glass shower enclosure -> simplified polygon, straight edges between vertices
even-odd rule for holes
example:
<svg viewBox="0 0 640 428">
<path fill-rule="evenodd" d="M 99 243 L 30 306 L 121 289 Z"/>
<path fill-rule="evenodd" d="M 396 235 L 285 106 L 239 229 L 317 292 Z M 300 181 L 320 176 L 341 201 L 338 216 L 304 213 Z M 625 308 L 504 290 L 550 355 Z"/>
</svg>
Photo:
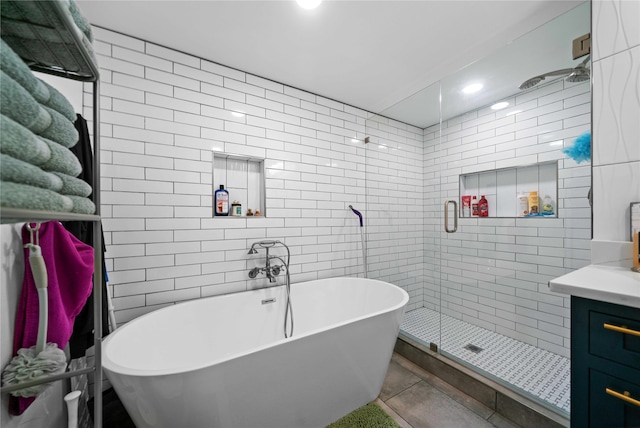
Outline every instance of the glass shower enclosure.
<svg viewBox="0 0 640 428">
<path fill-rule="evenodd" d="M 583 62 L 589 67 L 588 57 L 572 57 L 572 40 L 590 32 L 590 5 L 588 1 L 518 39 L 493 54 L 470 65 L 366 121 L 366 204 L 369 277 L 394 283 L 408 290 L 410 300 L 400 333 L 568 417 L 569 409 L 570 298 L 550 292 L 547 281 L 590 263 L 591 213 L 588 197 L 591 182 L 591 162 L 576 162 L 562 151 L 591 129 L 590 80 L 569 78 L 572 72 L 544 77 L 537 85 L 520 90 L 518 86 L 529 78 L 560 69 L 571 69 Z M 466 207 L 466 199 L 486 202 L 486 216 L 475 216 L 472 207 Z M 408 108 L 416 112 L 415 124 L 402 123 L 392 118 Z M 483 97 L 463 91 L 474 84 L 483 84 Z"/>
</svg>

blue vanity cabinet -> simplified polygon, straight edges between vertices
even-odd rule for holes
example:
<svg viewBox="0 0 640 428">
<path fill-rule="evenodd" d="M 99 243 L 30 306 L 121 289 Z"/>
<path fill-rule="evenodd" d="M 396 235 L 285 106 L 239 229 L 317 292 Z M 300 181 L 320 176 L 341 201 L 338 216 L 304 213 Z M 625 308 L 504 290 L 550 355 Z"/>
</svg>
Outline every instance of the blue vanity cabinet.
<svg viewBox="0 0 640 428">
<path fill-rule="evenodd" d="M 571 428 L 640 427 L 640 309 L 572 296 L 571 301 Z"/>
</svg>

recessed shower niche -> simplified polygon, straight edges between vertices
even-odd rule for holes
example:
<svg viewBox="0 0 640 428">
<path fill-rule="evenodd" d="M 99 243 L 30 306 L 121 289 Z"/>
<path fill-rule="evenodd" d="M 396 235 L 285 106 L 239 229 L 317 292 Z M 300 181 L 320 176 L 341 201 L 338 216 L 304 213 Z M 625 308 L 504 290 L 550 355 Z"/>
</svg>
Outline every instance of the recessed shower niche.
<svg viewBox="0 0 640 428">
<path fill-rule="evenodd" d="M 460 202 L 460 217 L 469 217 L 467 211 L 463 209 L 462 196 L 477 196 L 478 202 L 483 195 L 488 202 L 489 210 L 489 217 L 550 217 L 554 218 L 558 217 L 557 211 L 558 191 L 558 168 L 557 161 L 536 164 L 463 174 L 459 176 Z M 519 211 L 519 196 L 523 195 L 528 196 L 532 191 L 537 192 L 539 200 L 538 202 L 541 214 L 544 200 L 547 196 L 553 205 L 553 215 L 541 216 L 533 214 L 523 216 Z"/>
<path fill-rule="evenodd" d="M 218 152 L 213 152 L 213 177 L 212 196 L 215 205 L 215 191 L 219 189 L 221 184 L 229 193 L 229 217 L 241 218 L 262 217 L 266 216 L 265 205 L 265 186 L 264 159 L 262 158 Z M 232 216 L 231 207 L 235 200 L 241 204 L 241 216 Z M 212 215 L 215 216 L 215 206 L 212 204 Z"/>
</svg>

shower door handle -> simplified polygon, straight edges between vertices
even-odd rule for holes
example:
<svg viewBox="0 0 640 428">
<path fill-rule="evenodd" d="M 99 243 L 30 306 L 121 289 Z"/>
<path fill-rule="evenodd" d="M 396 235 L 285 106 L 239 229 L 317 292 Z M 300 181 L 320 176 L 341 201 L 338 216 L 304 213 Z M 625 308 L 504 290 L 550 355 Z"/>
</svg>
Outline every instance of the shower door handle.
<svg viewBox="0 0 640 428">
<path fill-rule="evenodd" d="M 458 208 L 457 201 L 453 200 L 447 200 L 444 204 L 444 228 L 447 233 L 453 233 L 457 231 L 458 223 Z M 449 205 L 453 203 L 454 211 L 454 222 L 453 229 L 449 229 Z"/>
</svg>

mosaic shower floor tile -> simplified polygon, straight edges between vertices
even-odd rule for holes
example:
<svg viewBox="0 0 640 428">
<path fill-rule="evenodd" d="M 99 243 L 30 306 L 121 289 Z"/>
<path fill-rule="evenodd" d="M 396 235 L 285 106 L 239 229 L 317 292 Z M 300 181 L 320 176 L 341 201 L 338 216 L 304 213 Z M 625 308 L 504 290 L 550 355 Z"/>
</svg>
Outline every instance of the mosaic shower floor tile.
<svg viewBox="0 0 640 428">
<path fill-rule="evenodd" d="M 476 367 L 495 379 L 509 384 L 539 401 L 568 415 L 570 411 L 570 360 L 564 357 L 492 331 L 465 322 L 426 308 L 419 308 L 406 313 L 401 325 L 402 331 L 428 344 L 432 342 L 438 344 L 440 350 Z"/>
</svg>

